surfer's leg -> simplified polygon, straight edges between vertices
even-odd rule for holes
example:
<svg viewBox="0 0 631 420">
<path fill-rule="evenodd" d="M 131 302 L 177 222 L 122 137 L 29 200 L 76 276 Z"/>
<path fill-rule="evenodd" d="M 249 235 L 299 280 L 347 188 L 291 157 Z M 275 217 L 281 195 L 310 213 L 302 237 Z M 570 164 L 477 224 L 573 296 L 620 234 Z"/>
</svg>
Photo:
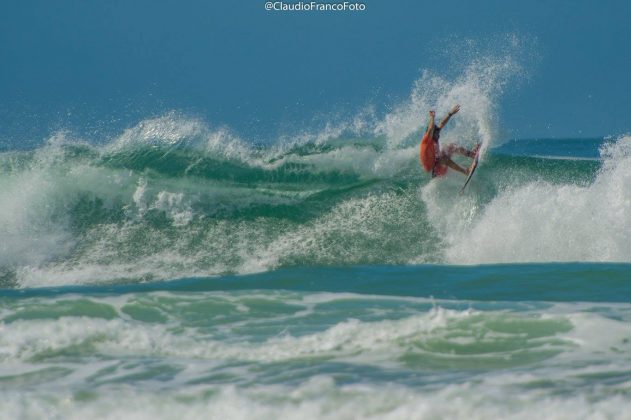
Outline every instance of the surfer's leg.
<svg viewBox="0 0 631 420">
<path fill-rule="evenodd" d="M 439 161 L 442 164 L 446 165 L 451 168 L 465 175 L 466 175 L 470 174 L 468 170 L 463 168 L 452 160 L 449 156 L 442 156 Z"/>
<path fill-rule="evenodd" d="M 469 150 L 463 147 L 456 145 L 452 143 L 447 146 L 448 152 L 450 155 L 454 153 L 467 157 L 472 158 L 475 156 L 475 153 L 478 146 L 471 150 Z"/>
</svg>

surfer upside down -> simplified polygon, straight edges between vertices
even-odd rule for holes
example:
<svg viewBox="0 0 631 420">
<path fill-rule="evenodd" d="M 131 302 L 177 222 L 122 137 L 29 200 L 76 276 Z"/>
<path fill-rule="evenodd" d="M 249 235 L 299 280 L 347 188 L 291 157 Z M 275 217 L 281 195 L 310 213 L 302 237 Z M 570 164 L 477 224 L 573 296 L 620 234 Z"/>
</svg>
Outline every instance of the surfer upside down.
<svg viewBox="0 0 631 420">
<path fill-rule="evenodd" d="M 420 143 L 420 160 L 424 170 L 431 173 L 433 177 L 442 176 L 447 173 L 448 167 L 468 176 L 473 167 L 465 169 L 452 160 L 451 157 L 454 153 L 462 155 L 473 159 L 476 155 L 479 145 L 472 150 L 468 150 L 452 143 L 447 145 L 445 148 L 441 148 L 439 142 L 440 132 L 444 127 L 452 116 L 460 110 L 460 106 L 456 105 L 452 109 L 440 122 L 438 125 L 435 125 L 435 111 L 429 110 L 429 122 L 428 127 Z"/>
</svg>

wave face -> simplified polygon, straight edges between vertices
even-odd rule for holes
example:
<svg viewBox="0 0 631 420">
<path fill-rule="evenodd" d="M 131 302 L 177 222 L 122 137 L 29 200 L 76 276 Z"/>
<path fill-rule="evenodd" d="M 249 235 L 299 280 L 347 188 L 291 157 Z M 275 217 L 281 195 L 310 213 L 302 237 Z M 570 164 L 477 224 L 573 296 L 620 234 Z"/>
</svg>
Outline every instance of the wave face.
<svg viewBox="0 0 631 420">
<path fill-rule="evenodd" d="M 205 149 L 160 144 L 91 146 L 57 138 L 36 151 L 3 153 L 0 189 L 4 199 L 0 213 L 0 227 L 3 238 L 0 260 L 5 283 L 24 286 L 112 281 L 142 280 L 263 271 L 286 266 L 430 263 L 470 264 L 507 262 L 584 261 L 630 261 L 631 180 L 631 137 L 624 137 L 601 148 L 602 160 L 579 160 L 505 155 L 489 151 L 466 196 L 456 194 L 463 180 L 457 173 L 432 183 L 419 167 L 416 147 L 389 148 L 377 139 L 298 144 L 284 150 L 256 149 L 223 139 Z"/>
<path fill-rule="evenodd" d="M 60 131 L 35 151 L 9 150 L 0 154 L 0 284 L 6 288 L 111 282 L 126 282 L 260 272 L 285 267 L 428 263 L 463 264 L 564 261 L 631 261 L 630 227 L 631 137 L 622 137 L 603 144 L 598 155 L 555 155 L 554 140 L 530 153 L 503 153 L 497 147 L 497 102 L 505 86 L 521 69 L 510 57 L 472 61 L 457 78 L 450 80 L 426 72 L 415 84 L 410 97 L 381 118 L 368 111 L 343 124 L 329 124 L 319 133 L 295 133 L 264 146 L 237 137 L 227 128 L 214 129 L 200 121 L 172 113 L 142 121 L 100 146 Z M 440 141 L 469 147 L 482 142 L 482 165 L 464 197 L 457 194 L 463 180 L 459 173 L 431 182 L 418 163 L 418 142 L 425 128 L 427 109 L 434 109 L 442 116 L 458 101 L 463 108 L 444 131 Z"/>
</svg>

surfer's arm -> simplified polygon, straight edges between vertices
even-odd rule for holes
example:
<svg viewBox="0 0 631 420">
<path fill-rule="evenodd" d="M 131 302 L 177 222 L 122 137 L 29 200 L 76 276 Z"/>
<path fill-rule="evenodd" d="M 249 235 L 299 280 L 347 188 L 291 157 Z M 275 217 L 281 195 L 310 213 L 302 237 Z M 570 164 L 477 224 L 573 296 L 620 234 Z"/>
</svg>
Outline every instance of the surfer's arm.
<svg viewBox="0 0 631 420">
<path fill-rule="evenodd" d="M 450 118 L 460 110 L 460 105 L 457 105 L 452 108 L 452 109 L 441 121 L 439 125 L 440 130 L 441 129 L 446 125 Z"/>
<path fill-rule="evenodd" d="M 427 132 L 428 134 L 428 138 L 431 139 L 433 138 L 433 135 L 435 123 L 435 111 L 431 110 L 433 111 L 429 111 L 429 120 Z"/>
</svg>

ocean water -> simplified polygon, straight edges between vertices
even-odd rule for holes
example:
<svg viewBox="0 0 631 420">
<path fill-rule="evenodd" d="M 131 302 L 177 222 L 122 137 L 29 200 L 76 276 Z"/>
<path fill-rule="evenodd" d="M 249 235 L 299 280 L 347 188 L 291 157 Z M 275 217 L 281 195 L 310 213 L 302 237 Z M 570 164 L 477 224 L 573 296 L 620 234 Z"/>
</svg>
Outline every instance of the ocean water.
<svg viewBox="0 0 631 420">
<path fill-rule="evenodd" d="M 475 63 L 453 81 L 426 74 L 416 83 L 409 99 L 384 116 L 364 115 L 316 133 L 300 133 L 262 145 L 176 112 L 148 118 L 103 143 L 75 137 L 69 132 L 57 132 L 37 148 L 4 147 L 0 161 L 0 419 L 161 418 L 298 418 L 302 419 L 517 418 L 630 418 L 631 398 L 631 138 L 498 140 L 497 101 L 509 74 L 515 71 L 509 61 Z M 457 194 L 464 178 L 456 173 L 431 181 L 418 164 L 418 143 L 427 109 L 435 105 L 440 115 L 458 100 L 463 109 L 443 132 L 442 142 L 483 143 L 481 164 L 464 195 Z"/>
</svg>

